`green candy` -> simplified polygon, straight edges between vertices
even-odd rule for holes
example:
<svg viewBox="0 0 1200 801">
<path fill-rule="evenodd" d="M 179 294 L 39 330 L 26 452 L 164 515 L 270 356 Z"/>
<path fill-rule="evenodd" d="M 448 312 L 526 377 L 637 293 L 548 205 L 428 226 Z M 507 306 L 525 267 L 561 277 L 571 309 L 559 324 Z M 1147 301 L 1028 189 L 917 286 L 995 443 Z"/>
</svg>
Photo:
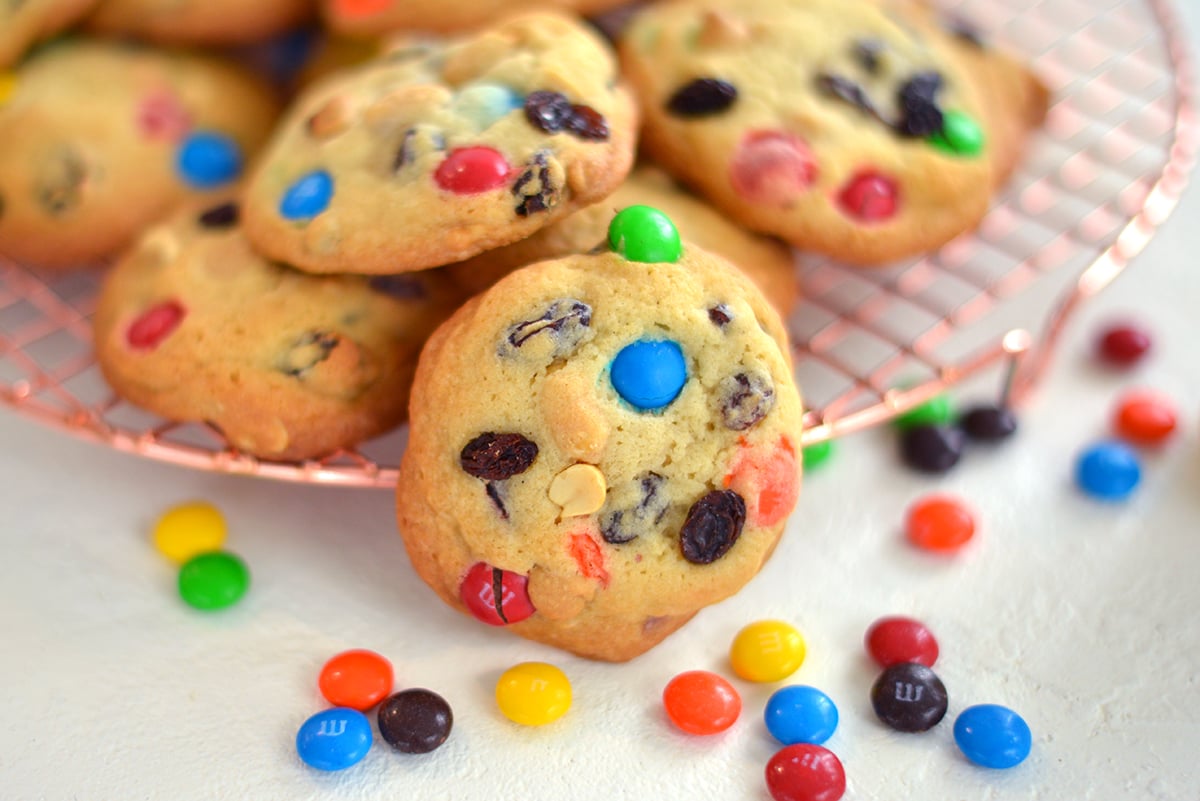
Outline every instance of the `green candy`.
<svg viewBox="0 0 1200 801">
<path fill-rule="evenodd" d="M 934 397 L 922 404 L 898 416 L 894 421 L 894 425 L 901 430 L 905 430 L 921 425 L 936 425 L 953 423 L 955 419 L 955 413 L 953 405 L 948 395 L 942 394 Z"/>
<path fill-rule="evenodd" d="M 682 245 L 678 231 L 667 215 L 652 207 L 641 205 L 625 207 L 615 215 L 608 229 L 608 239 L 611 249 L 630 261 L 648 263 L 677 262 L 682 253 Z"/>
<path fill-rule="evenodd" d="M 950 154 L 962 156 L 978 156 L 984 149 L 985 137 L 981 126 L 970 116 L 960 111 L 950 110 L 943 113 L 943 129 L 926 140 L 935 147 Z"/>
<path fill-rule="evenodd" d="M 249 584 L 249 572 L 245 563 L 234 554 L 223 551 L 214 551 L 195 556 L 184 564 L 180 570 L 178 582 L 178 590 L 183 600 L 192 607 L 202 610 L 215 610 L 227 607 L 237 602 L 245 593 Z"/>
<path fill-rule="evenodd" d="M 802 460 L 802 465 L 805 470 L 812 470 L 826 463 L 832 454 L 834 449 L 834 445 L 833 440 L 828 439 L 802 448 L 801 456 Z"/>
</svg>

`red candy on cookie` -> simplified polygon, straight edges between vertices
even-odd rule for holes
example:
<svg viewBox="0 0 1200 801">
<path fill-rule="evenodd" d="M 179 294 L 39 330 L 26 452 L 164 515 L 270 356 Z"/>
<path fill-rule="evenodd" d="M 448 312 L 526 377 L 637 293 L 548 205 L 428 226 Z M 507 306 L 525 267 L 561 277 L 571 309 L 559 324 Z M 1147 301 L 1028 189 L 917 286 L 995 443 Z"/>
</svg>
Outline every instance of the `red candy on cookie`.
<svg viewBox="0 0 1200 801">
<path fill-rule="evenodd" d="M 894 216 L 899 206 L 898 196 L 899 191 L 894 180 L 873 171 L 859 173 L 849 180 L 838 194 L 838 204 L 844 213 L 860 222 L 867 223 L 882 222 Z"/>
<path fill-rule="evenodd" d="M 481 561 L 470 568 L 460 586 L 460 597 L 471 613 L 482 622 L 495 626 L 501 626 L 521 621 L 532 615 L 535 609 L 527 591 L 528 577 L 512 572 L 495 568 Z"/>
<path fill-rule="evenodd" d="M 186 313 L 182 306 L 174 300 L 161 303 L 147 310 L 130 325 L 126 334 L 127 341 L 131 348 L 147 350 L 154 348 L 177 328 Z"/>
<path fill-rule="evenodd" d="M 733 187 L 741 196 L 753 202 L 781 206 L 787 206 L 798 196 L 806 192 L 816 180 L 818 171 L 814 152 L 804 140 L 788 132 L 759 130 L 748 133 L 742 141 L 731 162 L 729 179 Z"/>
<path fill-rule="evenodd" d="M 768 454 L 744 444 L 724 482 L 726 487 L 736 490 L 746 501 L 749 519 L 757 526 L 772 526 L 783 520 L 795 506 L 799 492 L 799 474 L 795 449 L 789 439 L 782 437 Z"/>
<path fill-rule="evenodd" d="M 501 153 L 489 147 L 476 146 L 457 149 L 451 152 L 437 168 L 434 175 L 437 185 L 444 190 L 461 195 L 477 194 L 499 188 L 507 182 L 511 167 Z"/>
</svg>

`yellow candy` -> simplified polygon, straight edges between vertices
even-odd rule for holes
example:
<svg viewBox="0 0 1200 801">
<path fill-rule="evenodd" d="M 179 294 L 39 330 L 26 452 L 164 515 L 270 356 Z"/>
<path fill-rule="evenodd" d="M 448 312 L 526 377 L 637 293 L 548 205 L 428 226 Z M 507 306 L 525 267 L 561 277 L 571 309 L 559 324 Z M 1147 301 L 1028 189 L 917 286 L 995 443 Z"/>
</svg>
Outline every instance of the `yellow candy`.
<svg viewBox="0 0 1200 801">
<path fill-rule="evenodd" d="M 155 547 L 167 558 L 177 563 L 183 563 L 200 554 L 220 550 L 226 540 L 226 523 L 220 510 L 206 502 L 191 502 L 171 508 L 161 516 L 154 527 L 153 536 Z"/>
<path fill-rule="evenodd" d="M 14 72 L 0 71 L 0 108 L 8 103 L 16 92 L 17 86 L 17 78 Z"/>
<path fill-rule="evenodd" d="M 745 680 L 759 682 L 774 682 L 788 677 L 800 667 L 806 655 L 806 647 L 799 630 L 784 621 L 763 620 L 747 625 L 736 636 L 731 647 L 730 658 L 734 672 Z"/>
<path fill-rule="evenodd" d="M 539 726 L 553 722 L 566 713 L 571 705 L 572 693 L 569 679 L 560 669 L 550 664 L 537 662 L 525 662 L 512 667 L 502 675 L 496 685 L 495 696 L 501 712 L 508 718 L 517 723 L 530 726 Z"/>
</svg>

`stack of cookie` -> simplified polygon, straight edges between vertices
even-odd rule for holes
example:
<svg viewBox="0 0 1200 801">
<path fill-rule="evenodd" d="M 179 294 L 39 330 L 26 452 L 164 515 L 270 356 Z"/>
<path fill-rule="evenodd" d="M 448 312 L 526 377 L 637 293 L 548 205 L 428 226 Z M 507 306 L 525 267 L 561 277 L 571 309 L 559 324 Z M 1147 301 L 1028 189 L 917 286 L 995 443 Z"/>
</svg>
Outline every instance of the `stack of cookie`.
<svg viewBox="0 0 1200 801">
<path fill-rule="evenodd" d="M 239 450 L 267 459 L 303 460 L 349 447 L 401 423 L 412 408 L 399 497 L 402 531 L 418 571 L 449 603 L 488 621 L 596 658 L 629 659 L 753 576 L 773 547 L 798 491 L 799 404 L 782 323 L 798 297 L 791 248 L 817 251 L 856 265 L 881 264 L 935 248 L 977 224 L 1046 108 L 1046 93 L 1028 70 L 920 0 L 680 0 L 616 9 L 622 0 L 447 0 L 426 4 L 389 0 L 263 0 L 257 3 L 165 0 L 36 0 L 0 10 L 0 68 L 50 33 L 79 21 L 92 37 L 43 45 L 0 81 L 0 255 L 44 269 L 113 259 L 95 317 L 95 350 L 117 393 L 170 419 L 209 421 Z M 280 48 L 262 40 L 319 15 L 322 47 L 279 79 Z M 614 214 L 632 207 L 641 223 L 614 233 Z M 608 25 L 594 26 L 575 14 L 609 12 Z M 659 246 L 678 229 L 686 244 L 677 252 Z"/>
</svg>

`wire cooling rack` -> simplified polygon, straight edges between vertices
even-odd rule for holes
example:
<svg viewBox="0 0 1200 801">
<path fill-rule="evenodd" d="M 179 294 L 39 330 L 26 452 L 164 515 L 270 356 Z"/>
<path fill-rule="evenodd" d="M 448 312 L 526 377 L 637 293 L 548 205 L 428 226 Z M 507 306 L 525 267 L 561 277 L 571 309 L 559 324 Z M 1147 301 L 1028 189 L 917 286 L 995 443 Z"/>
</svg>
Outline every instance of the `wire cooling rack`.
<svg viewBox="0 0 1200 801">
<path fill-rule="evenodd" d="M 809 444 L 883 422 L 965 379 L 993 368 L 1003 373 L 1002 391 L 1010 402 L 1020 402 L 1047 367 L 1059 334 L 1077 305 L 1106 286 L 1144 246 L 1177 203 L 1198 150 L 1191 67 L 1175 14 L 1167 0 L 961 0 L 942 5 L 974 21 L 991 39 L 1026 57 L 1051 90 L 1053 100 L 1046 122 L 1022 164 L 977 231 L 953 241 L 933 254 L 884 269 L 855 269 L 822 258 L 798 257 L 804 296 L 788 324 L 794 340 L 797 377 L 808 406 L 804 443 Z M 167 422 L 118 399 L 106 385 L 92 355 L 90 322 L 100 278 L 95 271 L 40 275 L 0 259 L 0 399 L 22 415 L 125 451 L 193 467 L 297 481 L 392 487 L 406 429 L 318 461 L 275 464 L 236 452 L 211 425 Z"/>
</svg>

